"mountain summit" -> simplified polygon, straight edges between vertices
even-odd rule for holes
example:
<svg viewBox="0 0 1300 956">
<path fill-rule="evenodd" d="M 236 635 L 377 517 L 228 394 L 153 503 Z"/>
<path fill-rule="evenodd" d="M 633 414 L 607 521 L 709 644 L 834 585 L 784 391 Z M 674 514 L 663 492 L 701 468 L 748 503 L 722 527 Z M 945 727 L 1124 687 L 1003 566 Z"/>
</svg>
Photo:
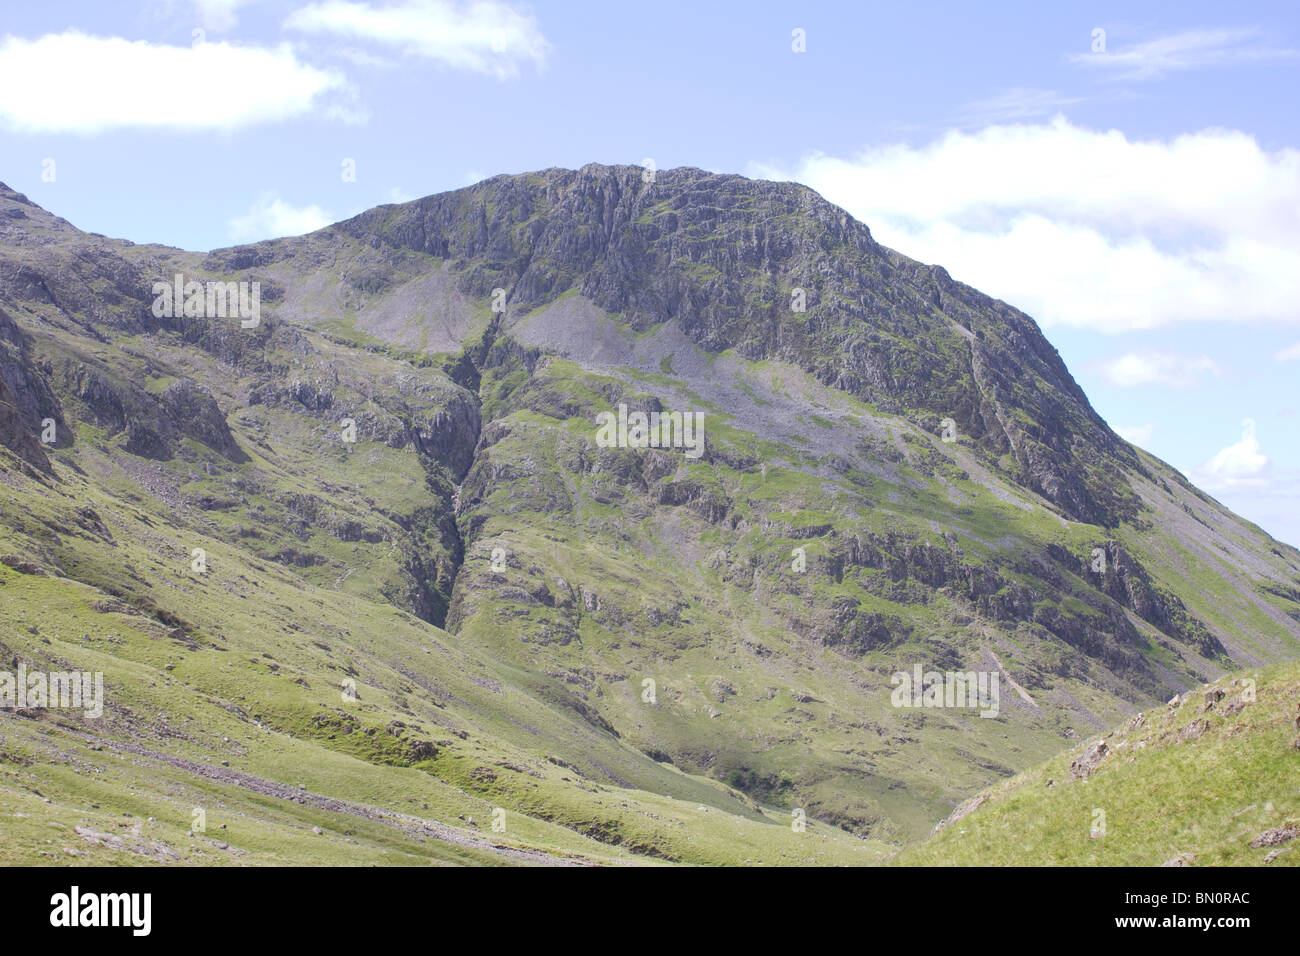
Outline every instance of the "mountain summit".
<svg viewBox="0 0 1300 956">
<path fill-rule="evenodd" d="M 806 858 L 790 814 L 806 814 L 825 859 L 853 861 L 925 835 L 962 800 L 1141 710 L 1237 668 L 1295 659 L 1300 648 L 1300 554 L 1230 512 L 1105 425 L 1031 317 L 875 242 L 867 227 L 805 187 L 703 172 L 594 165 L 493 178 L 468 188 L 373 210 L 305 236 L 199 253 L 87 235 L 0 186 L 0 550 L 4 656 L 106 672 L 105 718 L 73 733 L 34 720 L 25 747 L 71 760 L 89 735 L 212 788 L 238 771 L 273 795 L 316 764 L 312 793 L 366 807 L 407 791 L 442 825 L 518 814 L 530 845 L 690 860 Z M 158 309 L 157 283 L 258 289 L 259 315 L 212 314 L 207 303 Z M 921 694 L 931 675 L 981 675 L 979 707 Z M 492 854 L 493 842 L 467 836 L 457 852 Z M 697 455 L 677 440 L 696 421 Z M 121 787 L 154 785 L 122 770 Z"/>
</svg>

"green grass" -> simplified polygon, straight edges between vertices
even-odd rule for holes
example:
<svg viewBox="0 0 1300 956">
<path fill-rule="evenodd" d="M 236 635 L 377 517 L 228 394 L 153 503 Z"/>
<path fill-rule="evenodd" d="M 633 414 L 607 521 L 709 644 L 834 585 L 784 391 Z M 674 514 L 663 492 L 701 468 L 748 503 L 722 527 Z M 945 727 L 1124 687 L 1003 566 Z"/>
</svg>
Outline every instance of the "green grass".
<svg viewBox="0 0 1300 956">
<path fill-rule="evenodd" d="M 1288 843 L 1255 849 L 1249 845 L 1265 829 L 1300 824 L 1300 804 L 1295 785 L 1300 766 L 1295 721 L 1300 690 L 1300 666 L 1290 664 L 1221 679 L 1203 690 L 1187 694 L 1177 706 L 1158 705 L 1146 711 L 1139 727 L 1130 724 L 1084 743 L 1048 763 L 988 791 L 986 803 L 927 842 L 900 853 L 893 861 L 905 865 L 1066 865 L 1155 866 L 1182 855 L 1196 866 L 1262 865 L 1272 849 L 1284 849 L 1274 865 L 1299 865 L 1300 856 Z M 1080 780 L 1071 777 L 1070 762 L 1101 740 L 1110 750 L 1096 770 Z M 1232 716 L 1221 713 L 1225 704 L 1243 696 L 1246 678 L 1255 682 L 1256 701 Z M 1208 689 L 1222 690 L 1226 695 L 1212 710 L 1204 711 Z M 1198 720 L 1208 721 L 1208 729 L 1193 739 L 1184 739 L 1184 732 Z"/>
</svg>

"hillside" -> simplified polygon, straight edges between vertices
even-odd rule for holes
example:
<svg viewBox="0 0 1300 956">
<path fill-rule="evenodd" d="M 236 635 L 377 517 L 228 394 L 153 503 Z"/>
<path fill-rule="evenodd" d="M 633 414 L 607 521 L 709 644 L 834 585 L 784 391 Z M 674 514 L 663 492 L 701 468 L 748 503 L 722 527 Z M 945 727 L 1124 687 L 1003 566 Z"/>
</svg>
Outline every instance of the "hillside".
<svg viewBox="0 0 1300 956">
<path fill-rule="evenodd" d="M 1300 865 L 1293 841 L 1300 833 L 1296 786 L 1300 741 L 1300 666 L 1290 664 L 1260 672 L 1222 679 L 1139 714 L 1123 725 L 965 802 L 929 841 L 900 853 L 892 862 L 904 865 L 1014 865 L 1193 866 Z"/>
<path fill-rule="evenodd" d="M 875 243 L 866 227 L 804 187 L 678 169 L 646 182 L 637 168 L 592 166 L 506 177 L 359 216 L 310 235 L 201 254 L 88 235 L 0 186 L 0 658 L 33 666 L 104 671 L 104 718 L 47 710 L 2 714 L 0 783 L 21 816 L 5 826 L 6 854 L 26 862 L 68 846 L 108 860 L 136 854 L 48 833 L 50 823 L 121 834 L 123 817 L 185 860 L 340 862 L 544 860 L 868 863 L 923 837 L 962 800 L 1224 673 L 1300 657 L 1300 555 L 1189 485 L 1175 470 L 1113 434 L 1029 316 Z M 1004 683 L 1000 714 L 892 707 L 890 675 L 924 669 L 996 672 Z M 155 313 L 153 285 L 183 279 L 260 283 L 260 322 Z M 595 421 L 618 409 L 703 414 L 701 449 L 600 447 Z M 206 839 L 186 838 L 193 807 L 212 807 Z M 504 834 L 488 825 L 495 807 L 507 813 Z"/>
</svg>

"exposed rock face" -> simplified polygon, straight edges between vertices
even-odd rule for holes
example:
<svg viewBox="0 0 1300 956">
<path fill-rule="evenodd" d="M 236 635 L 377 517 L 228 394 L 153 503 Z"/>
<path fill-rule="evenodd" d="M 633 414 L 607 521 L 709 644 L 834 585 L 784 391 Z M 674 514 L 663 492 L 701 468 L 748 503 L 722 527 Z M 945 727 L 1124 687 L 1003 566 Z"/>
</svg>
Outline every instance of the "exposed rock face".
<svg viewBox="0 0 1300 956">
<path fill-rule="evenodd" d="M 92 362 L 65 365 L 64 380 L 65 389 L 79 402 L 84 416 L 92 422 L 113 432 L 125 432 L 125 449 L 133 454 L 156 460 L 168 460 L 175 455 L 177 443 L 184 438 L 193 439 L 233 462 L 248 461 L 247 457 L 230 432 L 226 419 L 209 390 L 191 380 L 174 381 L 156 396 Z"/>
<path fill-rule="evenodd" d="M 961 431 L 993 454 L 1012 453 L 1024 481 L 1078 519 L 1108 525 L 1132 514 L 1137 502 L 1115 478 L 1119 467 L 1139 467 L 1136 458 L 1093 411 L 1055 351 L 1030 318 L 951 279 L 942 268 L 922 266 L 875 243 L 867 228 L 805 187 L 681 169 L 660 172 L 648 185 L 637 168 L 589 166 L 577 171 L 555 170 L 520 177 L 497 177 L 473 189 L 434 196 L 391 210 L 367 212 L 334 228 L 342 234 L 387 247 L 470 263 L 462 275 L 467 296 L 488 296 L 495 287 L 508 288 L 511 311 L 526 312 L 572 288 L 641 331 L 674 319 L 693 343 L 710 352 L 734 351 L 750 360 L 779 359 L 802 367 L 826 383 L 893 412 L 910 409 L 954 419 Z M 263 247 L 257 258 L 262 265 L 291 250 Z M 804 290 L 806 313 L 790 310 L 794 289 Z"/>
<path fill-rule="evenodd" d="M 211 394 L 191 381 L 179 381 L 167 386 L 160 395 L 159 403 L 163 421 L 175 423 L 182 434 L 197 441 L 233 461 L 245 461 L 247 457 L 239 447 L 230 432 L 226 421 Z"/>
<path fill-rule="evenodd" d="M 1122 606 L 1130 609 L 1140 618 L 1199 647 L 1202 653 L 1212 657 L 1223 655 L 1224 648 L 1202 623 L 1191 616 L 1180 598 L 1154 584 L 1145 568 L 1116 541 L 1106 541 L 1102 549 L 1087 560 L 1075 561 L 1061 548 L 1048 550 L 1053 559 L 1085 576 L 1091 575 L 1097 582 L 1098 588 Z M 1098 565 L 1102 570 L 1093 570 L 1093 565 Z"/>
<path fill-rule="evenodd" d="M 60 406 L 45 377 L 30 366 L 30 340 L 5 312 L 0 308 L 0 443 L 39 470 L 49 473 L 50 465 L 42 446 L 43 422 L 50 421 L 54 426 L 55 442 L 67 442 L 68 438 Z"/>
</svg>

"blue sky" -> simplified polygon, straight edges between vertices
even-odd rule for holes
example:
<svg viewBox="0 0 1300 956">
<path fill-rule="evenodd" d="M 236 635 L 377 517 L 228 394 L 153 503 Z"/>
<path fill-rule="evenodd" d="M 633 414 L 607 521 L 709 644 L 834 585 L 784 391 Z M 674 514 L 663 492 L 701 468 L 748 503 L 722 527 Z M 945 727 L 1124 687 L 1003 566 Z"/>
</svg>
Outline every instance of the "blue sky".
<svg viewBox="0 0 1300 956">
<path fill-rule="evenodd" d="M 308 230 L 376 205 L 456 188 L 493 174 L 593 162 L 679 165 L 805 182 L 867 223 L 879 240 L 1023 309 L 1038 319 L 1103 417 L 1283 541 L 1300 542 L 1300 148 L 1295 97 L 1300 87 L 1300 14 L 1294 4 L 1242 3 L 550 3 L 324 0 L 145 0 L 79 4 L 52 0 L 7 8 L 0 29 L 0 179 L 85 230 L 200 250 Z"/>
</svg>

